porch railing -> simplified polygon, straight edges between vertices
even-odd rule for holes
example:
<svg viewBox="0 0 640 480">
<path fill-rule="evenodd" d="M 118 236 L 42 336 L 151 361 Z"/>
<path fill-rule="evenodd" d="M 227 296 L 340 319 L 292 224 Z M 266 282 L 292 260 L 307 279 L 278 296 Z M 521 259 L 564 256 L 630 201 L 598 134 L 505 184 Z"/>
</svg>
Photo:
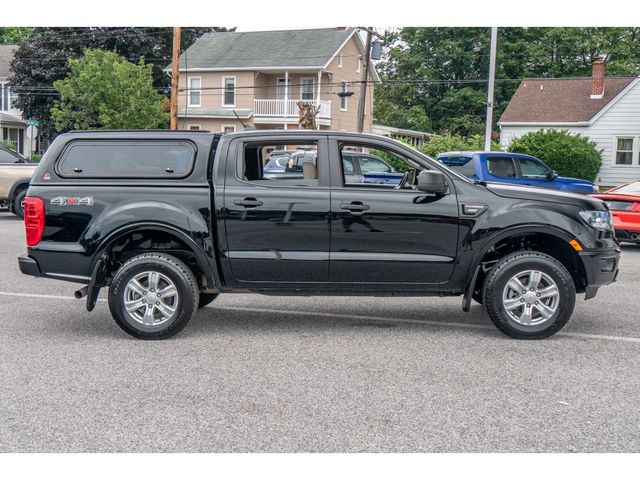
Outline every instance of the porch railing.
<svg viewBox="0 0 640 480">
<path fill-rule="evenodd" d="M 299 109 L 297 105 L 298 99 L 294 100 L 272 99 L 254 99 L 254 117 L 272 117 L 276 118 L 297 117 L 299 114 Z M 331 118 L 331 102 L 324 100 L 303 100 L 312 103 L 315 107 L 319 106 L 320 110 L 318 114 L 318 118 Z"/>
</svg>

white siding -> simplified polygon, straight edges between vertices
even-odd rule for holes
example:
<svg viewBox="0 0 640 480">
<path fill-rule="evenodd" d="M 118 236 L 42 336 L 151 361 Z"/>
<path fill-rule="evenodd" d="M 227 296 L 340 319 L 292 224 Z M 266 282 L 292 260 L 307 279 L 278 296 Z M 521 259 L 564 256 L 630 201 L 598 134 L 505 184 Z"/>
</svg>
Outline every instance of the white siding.
<svg viewBox="0 0 640 480">
<path fill-rule="evenodd" d="M 578 133 L 588 137 L 597 143 L 597 148 L 602 150 L 602 166 L 596 180 L 599 185 L 611 186 L 635 180 L 640 179 L 640 165 L 637 153 L 633 161 L 633 166 L 613 166 L 614 146 L 614 137 L 619 136 L 640 136 L 640 82 L 637 82 L 614 104 L 599 117 L 592 125 L 583 127 L 567 127 L 559 126 L 555 127 L 537 126 L 501 126 L 500 144 L 505 149 L 513 138 L 521 136 L 529 132 L 546 128 L 567 129 L 572 133 Z M 636 141 L 640 143 L 640 138 Z"/>
</svg>

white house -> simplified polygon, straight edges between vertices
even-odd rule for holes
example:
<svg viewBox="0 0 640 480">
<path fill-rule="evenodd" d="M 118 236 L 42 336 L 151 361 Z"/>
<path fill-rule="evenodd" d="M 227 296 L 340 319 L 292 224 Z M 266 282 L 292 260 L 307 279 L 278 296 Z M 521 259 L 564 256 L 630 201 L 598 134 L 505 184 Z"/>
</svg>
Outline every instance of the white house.
<svg viewBox="0 0 640 480">
<path fill-rule="evenodd" d="M 572 133 L 578 133 L 592 139 L 602 151 L 602 166 L 596 180 L 599 185 L 611 186 L 640 179 L 640 77 L 615 77 L 605 76 L 605 64 L 603 58 L 596 58 L 593 63 L 591 78 L 523 79 L 499 121 L 501 146 L 506 147 L 513 139 L 529 132 L 546 128 L 567 129 Z"/>
<path fill-rule="evenodd" d="M 26 126 L 21 117 L 21 112 L 14 106 L 15 96 L 11 90 L 8 78 L 10 75 L 10 63 L 13 57 L 14 51 L 19 47 L 16 45 L 0 45 L 0 140 L 9 140 L 15 144 L 17 149 L 20 153 L 25 153 L 25 134 Z"/>
</svg>

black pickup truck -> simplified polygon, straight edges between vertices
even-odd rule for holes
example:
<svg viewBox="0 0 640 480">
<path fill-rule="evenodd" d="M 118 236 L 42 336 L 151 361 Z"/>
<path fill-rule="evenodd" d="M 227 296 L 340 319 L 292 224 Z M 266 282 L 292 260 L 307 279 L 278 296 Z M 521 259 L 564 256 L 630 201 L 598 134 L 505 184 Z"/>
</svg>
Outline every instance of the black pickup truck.
<svg viewBox="0 0 640 480">
<path fill-rule="evenodd" d="M 75 132 L 59 136 L 50 147 L 33 176 L 24 205 L 28 253 L 18 258 L 22 273 L 86 284 L 75 293 L 93 310 L 101 287 L 109 287 L 108 303 L 114 319 L 128 334 L 145 339 L 167 338 L 179 332 L 199 308 L 214 300 L 220 293 L 251 292 L 271 295 L 462 296 L 462 309 L 469 311 L 471 300 L 484 304 L 492 321 L 505 335 L 525 339 L 545 338 L 561 329 L 571 317 L 577 291 L 592 299 L 600 287 L 616 280 L 620 251 L 612 229 L 610 213 L 603 202 L 583 196 L 531 188 L 470 181 L 435 160 L 387 138 L 372 135 L 322 131 L 279 131 L 254 131 L 223 135 L 193 131 L 107 131 Z M 398 184 L 352 183 L 344 179 L 348 162 L 359 154 L 382 159 L 404 175 Z M 265 177 L 264 168 L 271 155 L 305 152 L 300 171 Z"/>
</svg>

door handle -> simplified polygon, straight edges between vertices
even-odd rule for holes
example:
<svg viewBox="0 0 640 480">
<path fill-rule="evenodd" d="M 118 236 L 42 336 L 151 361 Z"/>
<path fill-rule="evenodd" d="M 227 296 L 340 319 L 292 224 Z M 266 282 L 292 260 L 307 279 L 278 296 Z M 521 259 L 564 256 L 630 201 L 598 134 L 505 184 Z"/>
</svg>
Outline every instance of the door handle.
<svg viewBox="0 0 640 480">
<path fill-rule="evenodd" d="M 243 206 L 247 208 L 251 208 L 255 207 L 262 206 L 264 202 L 255 198 L 251 197 L 248 197 L 242 200 L 235 200 L 233 201 L 234 205 L 241 206 Z"/>
<path fill-rule="evenodd" d="M 353 202 L 351 203 L 344 203 L 340 204 L 340 208 L 344 210 L 348 210 L 354 215 L 360 215 L 364 213 L 364 211 L 369 210 L 371 206 L 358 202 Z"/>
</svg>

